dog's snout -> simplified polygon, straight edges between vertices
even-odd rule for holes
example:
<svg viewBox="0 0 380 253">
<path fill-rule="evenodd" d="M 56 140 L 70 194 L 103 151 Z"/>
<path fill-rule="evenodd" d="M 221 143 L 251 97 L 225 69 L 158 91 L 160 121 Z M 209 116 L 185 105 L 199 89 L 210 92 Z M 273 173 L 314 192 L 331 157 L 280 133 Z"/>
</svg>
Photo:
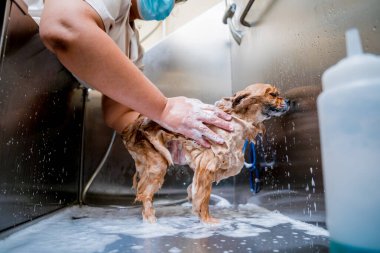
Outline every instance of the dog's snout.
<svg viewBox="0 0 380 253">
<path fill-rule="evenodd" d="M 282 109 L 286 111 L 288 111 L 290 109 L 291 105 L 291 101 L 288 99 L 283 99 Z"/>
</svg>

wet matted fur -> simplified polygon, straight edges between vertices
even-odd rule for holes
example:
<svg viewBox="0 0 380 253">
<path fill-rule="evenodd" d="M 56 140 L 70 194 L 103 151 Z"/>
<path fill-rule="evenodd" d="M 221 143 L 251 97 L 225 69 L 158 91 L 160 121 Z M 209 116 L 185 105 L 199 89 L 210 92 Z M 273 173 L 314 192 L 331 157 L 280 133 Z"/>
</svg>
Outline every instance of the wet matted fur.
<svg viewBox="0 0 380 253">
<path fill-rule="evenodd" d="M 136 171 L 134 176 L 133 185 L 136 190 L 136 201 L 143 202 L 143 219 L 150 222 L 156 222 L 155 211 L 152 204 L 153 196 L 162 186 L 168 166 L 173 165 L 173 159 L 168 149 L 171 142 L 180 142 L 185 159 L 184 163 L 189 165 L 193 169 L 194 173 L 192 184 L 188 188 L 188 197 L 192 204 L 193 211 L 203 222 L 210 223 L 218 222 L 209 214 L 209 201 L 213 183 L 238 174 L 244 165 L 244 156 L 242 148 L 246 139 L 253 141 L 258 134 L 262 134 L 265 130 L 263 121 L 273 116 L 280 116 L 289 109 L 289 101 L 279 96 L 276 88 L 269 84 L 259 84 L 251 85 L 230 97 L 219 100 L 215 105 L 233 116 L 231 122 L 235 131 L 229 132 L 214 126 L 208 126 L 214 131 L 225 139 L 223 146 L 212 142 L 211 148 L 205 148 L 195 142 L 180 135 L 169 131 L 144 116 L 140 116 L 136 121 L 125 129 L 122 134 L 123 142 L 135 161 Z"/>
</svg>

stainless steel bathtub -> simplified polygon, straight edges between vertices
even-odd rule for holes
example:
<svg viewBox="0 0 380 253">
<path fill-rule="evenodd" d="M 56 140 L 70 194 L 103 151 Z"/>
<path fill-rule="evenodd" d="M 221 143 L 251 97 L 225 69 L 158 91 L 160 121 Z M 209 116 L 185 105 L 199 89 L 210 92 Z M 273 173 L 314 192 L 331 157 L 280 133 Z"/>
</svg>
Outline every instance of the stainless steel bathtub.
<svg viewBox="0 0 380 253">
<path fill-rule="evenodd" d="M 267 134 L 256 146 L 256 166 L 262 190 L 255 194 L 250 190 L 249 171 L 243 168 L 241 173 L 214 186 L 211 211 L 221 220 L 221 225 L 211 226 L 199 224 L 186 203 L 186 189 L 192 178 L 192 171 L 186 166 L 174 166 L 169 168 L 164 185 L 156 196 L 158 224 L 153 226 L 142 223 L 139 206 L 134 202 L 134 192 L 131 188 L 134 171 L 134 162 L 124 147 L 119 136 L 111 143 L 113 131 L 105 126 L 101 113 L 101 94 L 96 91 L 80 89 L 75 80 L 43 46 L 38 37 L 38 28 L 26 14 L 22 4 L 7 0 L 4 5 L 3 48 L 0 77 L 0 112 L 2 117 L 0 139 L 1 146 L 0 191 L 0 252 L 159 252 L 328 252 L 329 239 L 325 221 L 324 194 L 316 102 L 321 89 L 320 77 L 324 70 L 344 56 L 344 30 L 352 26 L 358 27 L 362 34 L 365 50 L 380 55 L 380 15 L 380 6 L 377 1 L 296 1 L 292 0 L 274 1 L 256 0 L 244 19 L 251 27 L 241 24 L 240 19 L 249 0 L 240 0 L 219 4 L 165 39 L 146 53 L 144 73 L 168 96 L 183 95 L 198 98 L 210 104 L 235 92 L 254 82 L 274 83 L 292 103 L 291 111 L 283 117 L 266 122 Z M 110 152 L 83 199 L 81 193 L 102 160 L 109 147 Z M 234 16 L 224 25 L 222 21 L 226 9 L 234 2 L 237 6 Z M 237 29 L 241 39 L 237 43 L 229 30 Z"/>
</svg>

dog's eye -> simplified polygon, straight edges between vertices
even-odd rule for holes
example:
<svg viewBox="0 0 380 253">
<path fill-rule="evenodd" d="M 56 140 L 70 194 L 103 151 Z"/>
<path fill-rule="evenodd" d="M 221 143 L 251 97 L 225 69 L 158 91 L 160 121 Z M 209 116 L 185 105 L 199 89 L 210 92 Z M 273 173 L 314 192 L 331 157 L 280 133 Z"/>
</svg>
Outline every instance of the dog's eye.
<svg viewBox="0 0 380 253">
<path fill-rule="evenodd" d="M 269 95 L 271 95 L 273 97 L 277 97 L 278 95 L 278 93 L 269 93 Z"/>
</svg>

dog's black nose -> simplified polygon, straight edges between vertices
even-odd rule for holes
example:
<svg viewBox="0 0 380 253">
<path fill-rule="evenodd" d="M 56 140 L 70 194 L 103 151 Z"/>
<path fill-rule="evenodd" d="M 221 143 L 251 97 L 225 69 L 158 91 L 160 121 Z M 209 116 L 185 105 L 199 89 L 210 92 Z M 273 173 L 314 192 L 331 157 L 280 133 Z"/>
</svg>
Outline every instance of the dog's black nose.
<svg viewBox="0 0 380 253">
<path fill-rule="evenodd" d="M 285 105 L 287 106 L 285 106 L 287 111 L 290 110 L 293 105 L 292 105 L 294 101 L 290 101 L 289 99 L 284 99 Z"/>
</svg>

